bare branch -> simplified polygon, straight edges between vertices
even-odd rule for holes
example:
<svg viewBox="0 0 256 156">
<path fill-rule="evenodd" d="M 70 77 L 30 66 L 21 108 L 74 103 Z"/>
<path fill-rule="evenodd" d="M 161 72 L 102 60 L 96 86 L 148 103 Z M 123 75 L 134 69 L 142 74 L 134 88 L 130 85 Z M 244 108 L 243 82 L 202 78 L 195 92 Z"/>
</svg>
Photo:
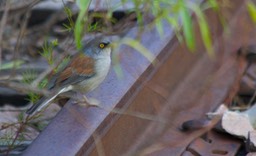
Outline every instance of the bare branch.
<svg viewBox="0 0 256 156">
<path fill-rule="evenodd" d="M 0 67 L 2 63 L 2 44 L 4 28 L 6 24 L 7 20 L 8 13 L 10 8 L 9 1 L 7 1 L 5 7 L 3 15 L 1 20 L 0 27 Z"/>
<path fill-rule="evenodd" d="M 0 86 L 5 87 L 11 88 L 20 92 L 23 93 L 33 92 L 38 94 L 47 96 L 50 95 L 50 92 L 46 90 L 42 89 L 38 89 L 34 87 L 27 85 L 26 85 L 19 83 L 8 81 L 0 81 Z"/>
</svg>

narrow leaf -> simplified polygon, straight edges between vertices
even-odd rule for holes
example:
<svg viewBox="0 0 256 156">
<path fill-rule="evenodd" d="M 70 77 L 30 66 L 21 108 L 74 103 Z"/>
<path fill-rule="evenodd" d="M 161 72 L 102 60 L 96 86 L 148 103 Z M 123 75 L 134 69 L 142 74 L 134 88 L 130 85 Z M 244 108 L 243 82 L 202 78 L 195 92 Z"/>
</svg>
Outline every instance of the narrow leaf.
<svg viewBox="0 0 256 156">
<path fill-rule="evenodd" d="M 128 38 L 124 38 L 121 43 L 128 45 L 135 49 L 139 52 L 145 57 L 146 57 L 152 64 L 155 58 L 150 52 L 150 51 L 143 46 L 140 42 L 134 39 Z"/>
<path fill-rule="evenodd" d="M 168 22 L 174 29 L 176 36 L 180 43 L 183 41 L 182 36 L 180 32 L 180 27 L 178 21 L 175 17 L 168 16 L 167 19 Z"/>
<path fill-rule="evenodd" d="M 76 1 L 79 8 L 80 8 L 80 12 L 79 12 L 77 20 L 76 20 L 74 32 L 75 38 L 76 47 L 79 49 L 83 48 L 82 47 L 81 40 L 83 32 L 84 21 L 82 20 L 84 20 L 84 16 L 86 13 L 89 7 L 91 0 L 79 0 L 77 1 Z"/>
<path fill-rule="evenodd" d="M 209 56 L 213 57 L 214 55 L 213 51 L 211 35 L 210 33 L 209 26 L 203 13 L 200 8 L 196 5 L 192 3 L 188 6 L 190 6 L 190 8 L 194 11 L 198 18 L 199 28 L 200 26 L 200 31 L 203 41 L 204 44 L 209 55 Z"/>
<path fill-rule="evenodd" d="M 247 4 L 247 9 L 251 18 L 254 23 L 256 23 L 256 8 L 255 4 L 251 1 L 248 1 Z"/>
<path fill-rule="evenodd" d="M 160 19 L 158 20 L 157 20 L 155 24 L 156 24 L 156 28 L 161 38 L 163 35 L 163 27 L 162 20 Z"/>
<path fill-rule="evenodd" d="M 185 38 L 186 43 L 188 47 L 191 51 L 194 51 L 195 49 L 195 44 L 193 28 L 192 23 L 191 17 L 189 13 L 188 9 L 185 5 L 184 1 L 182 1 L 184 0 L 180 1 L 181 5 L 180 12 L 181 19 L 183 23 L 183 30 Z"/>
</svg>

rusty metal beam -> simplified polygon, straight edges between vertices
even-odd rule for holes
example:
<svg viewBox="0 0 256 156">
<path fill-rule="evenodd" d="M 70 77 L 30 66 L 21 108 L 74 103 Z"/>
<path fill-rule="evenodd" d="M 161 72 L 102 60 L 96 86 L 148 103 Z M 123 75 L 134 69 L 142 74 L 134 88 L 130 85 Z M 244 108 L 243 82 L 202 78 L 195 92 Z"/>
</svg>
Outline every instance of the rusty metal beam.
<svg viewBox="0 0 256 156">
<path fill-rule="evenodd" d="M 160 130 L 161 124 L 157 123 L 151 123 L 151 124 L 140 138 L 137 138 L 136 144 L 127 152 L 127 155 L 134 155 L 140 153 L 146 153 L 150 150 L 150 155 L 160 156 L 165 155 L 182 155 L 189 143 L 197 136 L 199 137 L 208 130 L 204 129 L 197 131 L 184 133 L 179 130 L 180 125 L 186 120 L 202 118 L 208 112 L 214 109 L 223 102 L 229 103 L 237 91 L 237 86 L 242 76 L 243 72 L 246 68 L 246 61 L 237 57 L 237 50 L 242 46 L 250 44 L 255 38 L 256 33 L 248 15 L 244 3 L 246 2 L 237 1 L 233 1 L 232 8 L 225 9 L 225 13 L 230 15 L 228 19 L 229 23 L 229 29 L 231 33 L 229 38 L 221 38 L 225 35 L 222 33 L 214 32 L 214 38 L 216 46 L 216 59 L 212 60 L 206 57 L 204 53 L 199 52 L 200 58 L 197 62 L 190 64 L 189 68 L 185 69 L 183 66 L 192 58 L 184 58 L 187 54 L 182 46 L 177 47 L 172 55 L 179 55 L 184 57 L 180 60 L 176 61 L 172 56 L 167 62 L 164 69 L 159 70 L 160 73 L 155 74 L 159 76 L 152 77 L 152 81 L 156 82 L 163 87 L 168 86 L 170 93 L 160 114 L 166 118 L 171 119 L 167 126 L 166 126 Z M 211 13 L 209 12 L 208 16 L 212 27 L 216 30 L 221 27 Z M 179 70 L 185 70 L 186 72 L 181 79 L 180 77 L 175 77 Z M 176 74 L 169 74 L 169 78 L 166 78 L 166 73 L 164 76 L 160 76 L 169 71 Z M 176 65 L 180 68 L 175 70 Z M 183 61 L 182 66 L 178 64 Z"/>
</svg>

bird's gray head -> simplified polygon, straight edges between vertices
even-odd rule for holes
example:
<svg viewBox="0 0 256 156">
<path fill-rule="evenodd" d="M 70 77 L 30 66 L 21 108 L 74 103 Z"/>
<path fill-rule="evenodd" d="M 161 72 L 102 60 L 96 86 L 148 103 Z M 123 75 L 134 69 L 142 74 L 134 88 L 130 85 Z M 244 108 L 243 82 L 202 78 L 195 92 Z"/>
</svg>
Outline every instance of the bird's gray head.
<svg viewBox="0 0 256 156">
<path fill-rule="evenodd" d="M 99 37 L 88 41 L 84 46 L 83 49 L 83 51 L 87 56 L 92 57 L 95 59 L 105 58 L 106 56 L 109 57 L 111 52 L 110 42 L 108 40 L 101 37 Z"/>
</svg>

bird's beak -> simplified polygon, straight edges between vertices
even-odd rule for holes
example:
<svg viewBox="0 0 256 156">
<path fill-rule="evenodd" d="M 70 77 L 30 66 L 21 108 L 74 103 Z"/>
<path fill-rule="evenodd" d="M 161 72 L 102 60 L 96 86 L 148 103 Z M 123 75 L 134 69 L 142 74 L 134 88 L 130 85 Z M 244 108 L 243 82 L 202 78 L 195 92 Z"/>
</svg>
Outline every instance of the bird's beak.
<svg viewBox="0 0 256 156">
<path fill-rule="evenodd" d="M 108 46 L 110 43 L 111 42 L 105 42 L 105 46 Z"/>
</svg>

